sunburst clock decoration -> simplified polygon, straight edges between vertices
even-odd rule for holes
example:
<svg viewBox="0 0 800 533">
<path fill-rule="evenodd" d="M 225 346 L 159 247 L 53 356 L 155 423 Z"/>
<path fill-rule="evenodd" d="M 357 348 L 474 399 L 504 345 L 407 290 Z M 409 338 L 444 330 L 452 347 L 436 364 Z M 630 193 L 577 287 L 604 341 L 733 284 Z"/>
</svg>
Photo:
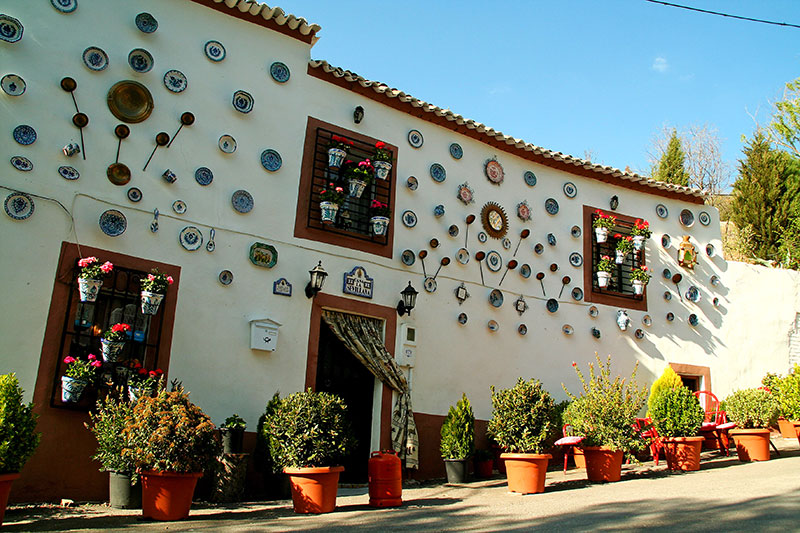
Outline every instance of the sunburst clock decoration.
<svg viewBox="0 0 800 533">
<path fill-rule="evenodd" d="M 508 230 L 508 218 L 503 208 L 498 204 L 494 202 L 487 202 L 483 207 L 481 211 L 481 219 L 483 227 L 487 234 L 492 237 L 498 239 L 503 238 L 506 234 Z"/>
</svg>

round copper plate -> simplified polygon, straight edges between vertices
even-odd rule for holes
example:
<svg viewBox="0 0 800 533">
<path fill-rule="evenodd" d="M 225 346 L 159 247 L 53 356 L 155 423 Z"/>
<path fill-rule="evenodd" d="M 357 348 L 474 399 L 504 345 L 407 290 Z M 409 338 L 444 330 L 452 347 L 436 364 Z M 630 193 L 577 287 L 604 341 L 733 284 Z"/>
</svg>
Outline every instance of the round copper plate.
<svg viewBox="0 0 800 533">
<path fill-rule="evenodd" d="M 138 123 L 147 119 L 152 113 L 154 106 L 153 98 L 149 90 L 143 84 L 130 80 L 123 80 L 113 85 L 109 91 L 107 97 L 107 102 L 109 109 L 114 116 L 120 120 L 127 123 Z"/>
<path fill-rule="evenodd" d="M 131 178 L 131 173 L 129 168 L 124 163 L 115 163 L 108 166 L 107 171 L 107 177 L 112 184 L 120 186 L 128 183 Z"/>
</svg>

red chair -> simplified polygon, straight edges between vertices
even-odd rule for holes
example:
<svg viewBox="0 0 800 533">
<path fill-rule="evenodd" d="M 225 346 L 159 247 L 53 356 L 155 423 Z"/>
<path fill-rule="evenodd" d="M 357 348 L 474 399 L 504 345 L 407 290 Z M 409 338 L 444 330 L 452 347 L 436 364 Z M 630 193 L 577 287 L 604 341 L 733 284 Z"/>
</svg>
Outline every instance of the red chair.
<svg viewBox="0 0 800 533">
<path fill-rule="evenodd" d="M 568 460 L 569 451 L 572 450 L 574 456 L 574 447 L 580 445 L 584 438 L 583 436 L 578 436 L 572 435 L 573 430 L 571 424 L 565 424 L 562 428 L 563 437 L 555 442 L 555 445 L 564 447 L 564 473 L 566 473 Z"/>
<path fill-rule="evenodd" d="M 656 429 L 653 425 L 651 417 L 645 418 L 637 418 L 634 426 L 641 436 L 643 438 L 648 440 L 648 445 L 656 466 L 658 466 L 660 453 L 663 448 L 663 444 Z"/>
<path fill-rule="evenodd" d="M 716 441 L 718 449 L 728 456 L 729 440 L 728 431 L 736 427 L 736 424 L 727 420 L 727 416 L 725 411 L 719 408 L 720 402 L 714 394 L 709 391 L 697 391 L 693 394 L 700 400 L 702 406 L 705 400 L 705 417 L 700 429 L 700 434 L 707 440 L 704 442 L 711 442 Z"/>
</svg>

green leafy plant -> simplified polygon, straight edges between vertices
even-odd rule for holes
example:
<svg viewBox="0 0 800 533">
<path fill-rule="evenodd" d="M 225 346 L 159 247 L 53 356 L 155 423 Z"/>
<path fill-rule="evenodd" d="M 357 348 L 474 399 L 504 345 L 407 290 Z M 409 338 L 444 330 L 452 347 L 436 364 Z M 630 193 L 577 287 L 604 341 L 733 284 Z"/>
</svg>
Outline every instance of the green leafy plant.
<svg viewBox="0 0 800 533">
<path fill-rule="evenodd" d="M 347 415 L 347 407 L 341 398 L 333 394 L 308 390 L 304 392 L 298 392 L 278 401 L 271 413 L 267 413 L 263 427 L 263 431 L 268 443 L 268 450 L 273 463 L 273 471 L 278 472 L 287 467 L 308 467 L 335 466 L 348 454 L 354 444 Z"/>
<path fill-rule="evenodd" d="M 94 354 L 89 354 L 86 360 L 70 356 L 64 357 L 64 362 L 67 366 L 65 371 L 65 375 L 76 380 L 84 381 L 88 384 L 92 384 L 95 380 L 97 376 L 97 369 L 102 367 L 102 362 L 98 360 Z"/>
<path fill-rule="evenodd" d="M 576 432 L 575 428 L 582 427 L 584 415 L 584 408 L 585 398 L 578 397 L 571 401 L 569 401 L 562 413 L 561 419 L 562 425 L 568 424 L 572 426 L 573 432 Z"/>
<path fill-rule="evenodd" d="M 162 379 L 163 372 L 161 369 L 149 370 L 143 367 L 138 360 L 134 360 L 131 364 L 127 381 L 129 387 L 142 391 L 155 391 L 158 385 L 164 386 Z"/>
<path fill-rule="evenodd" d="M 596 268 L 597 272 L 612 272 L 615 266 L 614 262 L 609 255 L 606 255 L 601 256 L 601 260 L 597 263 Z"/>
<path fill-rule="evenodd" d="M 371 218 L 372 217 L 380 216 L 385 217 L 391 217 L 391 211 L 388 204 L 381 202 L 375 198 L 371 202 L 369 210 Z"/>
<path fill-rule="evenodd" d="M 725 399 L 725 409 L 729 420 L 735 422 L 738 429 L 766 428 L 775 424 L 777 420 L 780 408 L 777 398 L 770 392 L 763 388 L 750 388 L 736 391 Z"/>
<path fill-rule="evenodd" d="M 233 414 L 224 421 L 223 427 L 229 430 L 242 430 L 246 429 L 246 421 L 237 414 Z"/>
<path fill-rule="evenodd" d="M 651 278 L 651 275 L 647 266 L 645 264 L 640 268 L 635 268 L 631 271 L 630 278 L 631 280 L 635 280 L 643 282 L 644 284 L 648 284 Z"/>
<path fill-rule="evenodd" d="M 650 415 L 659 436 L 667 438 L 678 437 L 688 437 L 696 435 L 704 419 L 705 413 L 697 398 L 687 387 L 681 386 L 677 388 L 663 388 L 657 393 L 650 406 Z"/>
<path fill-rule="evenodd" d="M 24 392 L 20 386 L 15 374 L 11 373 L 0 375 L 0 474 L 13 473 L 19 472 L 29 458 L 33 454 L 39 443 L 41 435 L 35 431 L 38 415 L 33 413 L 33 403 L 23 404 Z"/>
<path fill-rule="evenodd" d="M 795 364 L 793 368 L 785 378 L 775 374 L 767 374 L 762 380 L 762 384 L 774 395 L 778 402 L 780 407 L 779 415 L 789 420 L 794 421 L 800 420 L 800 365 Z"/>
<path fill-rule="evenodd" d="M 127 401 L 122 388 L 116 388 L 104 398 L 98 400 L 95 412 L 89 412 L 90 423 L 84 423 L 85 427 L 91 431 L 97 440 L 97 449 L 92 458 L 101 464 L 100 471 L 111 471 L 123 473 L 132 473 L 135 468 L 131 456 L 123 456 L 123 450 L 130 446 L 129 435 L 124 431 L 129 417 L 133 415 L 133 405 Z"/>
<path fill-rule="evenodd" d="M 174 282 L 173 278 L 167 274 L 160 272 L 157 268 L 153 268 L 146 278 L 142 278 L 140 282 L 142 291 L 160 294 L 166 294 L 167 290 Z"/>
<path fill-rule="evenodd" d="M 520 377 L 514 387 L 496 392 L 494 386 L 491 387 L 493 414 L 488 426 L 488 434 L 502 448 L 515 453 L 541 453 L 546 443 L 556 429 L 553 420 L 554 401 L 548 392 L 544 390 L 540 381 L 532 379 L 526 382 Z"/>
<path fill-rule="evenodd" d="M 613 236 L 617 241 L 616 250 L 626 255 L 633 251 L 633 244 L 631 236 L 624 236 L 618 233 Z"/>
<path fill-rule="evenodd" d="M 107 330 L 103 333 L 102 338 L 106 339 L 107 341 L 116 342 L 126 341 L 128 338 L 128 334 L 131 330 L 131 326 L 128 324 L 122 323 L 118 323 L 113 325 Z"/>
<path fill-rule="evenodd" d="M 381 161 L 392 162 L 393 158 L 393 154 L 387 147 L 386 143 L 379 141 L 375 143 L 375 152 L 373 157 L 375 161 Z"/>
<path fill-rule="evenodd" d="M 647 395 L 647 387 L 640 388 L 636 382 L 637 362 L 629 380 L 618 376 L 611 380 L 611 356 L 609 355 L 605 363 L 597 356 L 597 370 L 590 362 L 588 382 L 574 361 L 572 364 L 575 369 L 582 386 L 581 396 L 574 395 L 562 384 L 563 389 L 571 400 L 580 400 L 580 417 L 576 417 L 573 426 L 577 434 L 585 437 L 584 444 L 588 446 L 606 446 L 614 450 L 622 450 L 629 453 L 643 448 L 644 442 L 634 427 L 635 418 L 645 402 Z"/>
<path fill-rule="evenodd" d="M 474 429 L 475 419 L 471 405 L 466 395 L 462 393 L 462 398 L 455 406 L 451 406 L 441 428 L 441 441 L 440 450 L 443 459 L 456 459 L 461 460 L 469 458 L 474 453 Z"/>
<path fill-rule="evenodd" d="M 679 375 L 669 366 L 667 366 L 660 377 L 653 383 L 650 389 L 650 394 L 647 401 L 648 409 L 648 414 L 652 407 L 653 403 L 661 391 L 667 389 L 673 389 L 683 387 L 683 383 Z"/>
<path fill-rule="evenodd" d="M 107 261 L 101 264 L 97 257 L 91 256 L 79 260 L 78 265 L 81 269 L 79 274 L 79 278 L 85 279 L 100 280 L 112 272 L 113 268 L 113 264 Z"/>
<path fill-rule="evenodd" d="M 320 192 L 320 201 L 325 202 L 329 202 L 333 203 L 337 205 L 341 205 L 345 200 L 344 188 L 335 185 L 334 183 L 330 183 L 327 189 L 322 189 Z"/>
<path fill-rule="evenodd" d="M 253 455 L 253 459 L 256 469 L 265 476 L 269 477 L 274 474 L 273 462 L 269 450 L 269 445 L 268 438 L 264 430 L 268 418 L 272 417 L 274 413 L 281 401 L 279 392 L 276 392 L 267 404 L 265 410 L 258 419 L 256 431 L 256 442 Z"/>
<path fill-rule="evenodd" d="M 328 147 L 330 149 L 336 148 L 348 151 L 354 146 L 354 142 L 344 137 L 336 135 L 332 135 Z"/>
<path fill-rule="evenodd" d="M 494 459 L 494 454 L 491 450 L 485 449 L 477 449 L 474 451 L 473 458 L 474 460 L 480 462 L 485 461 L 489 461 Z"/>
<path fill-rule="evenodd" d="M 599 209 L 595 211 L 596 218 L 594 218 L 593 225 L 594 228 L 600 228 L 609 229 L 613 228 L 616 224 L 616 217 L 613 215 L 609 215 L 605 214 L 602 210 Z"/>
<path fill-rule="evenodd" d="M 633 227 L 631 230 L 631 234 L 635 236 L 642 236 L 649 239 L 651 235 L 651 231 L 649 227 L 649 222 L 646 220 L 636 219 Z"/>
<path fill-rule="evenodd" d="M 345 161 L 342 168 L 344 178 L 350 180 L 359 180 L 365 182 L 368 187 L 374 180 L 374 168 L 370 160 L 368 159 L 357 163 L 351 160 Z"/>
</svg>

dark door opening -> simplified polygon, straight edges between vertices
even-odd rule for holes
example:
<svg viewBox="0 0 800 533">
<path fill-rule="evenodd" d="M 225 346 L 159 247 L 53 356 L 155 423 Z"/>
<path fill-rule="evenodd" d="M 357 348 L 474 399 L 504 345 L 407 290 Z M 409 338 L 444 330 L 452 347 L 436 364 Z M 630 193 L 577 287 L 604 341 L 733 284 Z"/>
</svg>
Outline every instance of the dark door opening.
<svg viewBox="0 0 800 533">
<path fill-rule="evenodd" d="M 368 462 L 370 453 L 372 422 L 373 398 L 375 378 L 367 369 L 344 345 L 334 334 L 323 320 L 320 326 L 320 336 L 315 391 L 332 393 L 342 397 L 347 406 L 350 419 L 357 443 L 352 452 L 343 462 L 345 470 L 340 477 L 340 481 L 348 483 L 366 483 L 368 479 Z"/>
<path fill-rule="evenodd" d="M 696 392 L 700 390 L 700 376 L 684 375 L 680 375 L 683 385 L 691 391 Z"/>
</svg>

